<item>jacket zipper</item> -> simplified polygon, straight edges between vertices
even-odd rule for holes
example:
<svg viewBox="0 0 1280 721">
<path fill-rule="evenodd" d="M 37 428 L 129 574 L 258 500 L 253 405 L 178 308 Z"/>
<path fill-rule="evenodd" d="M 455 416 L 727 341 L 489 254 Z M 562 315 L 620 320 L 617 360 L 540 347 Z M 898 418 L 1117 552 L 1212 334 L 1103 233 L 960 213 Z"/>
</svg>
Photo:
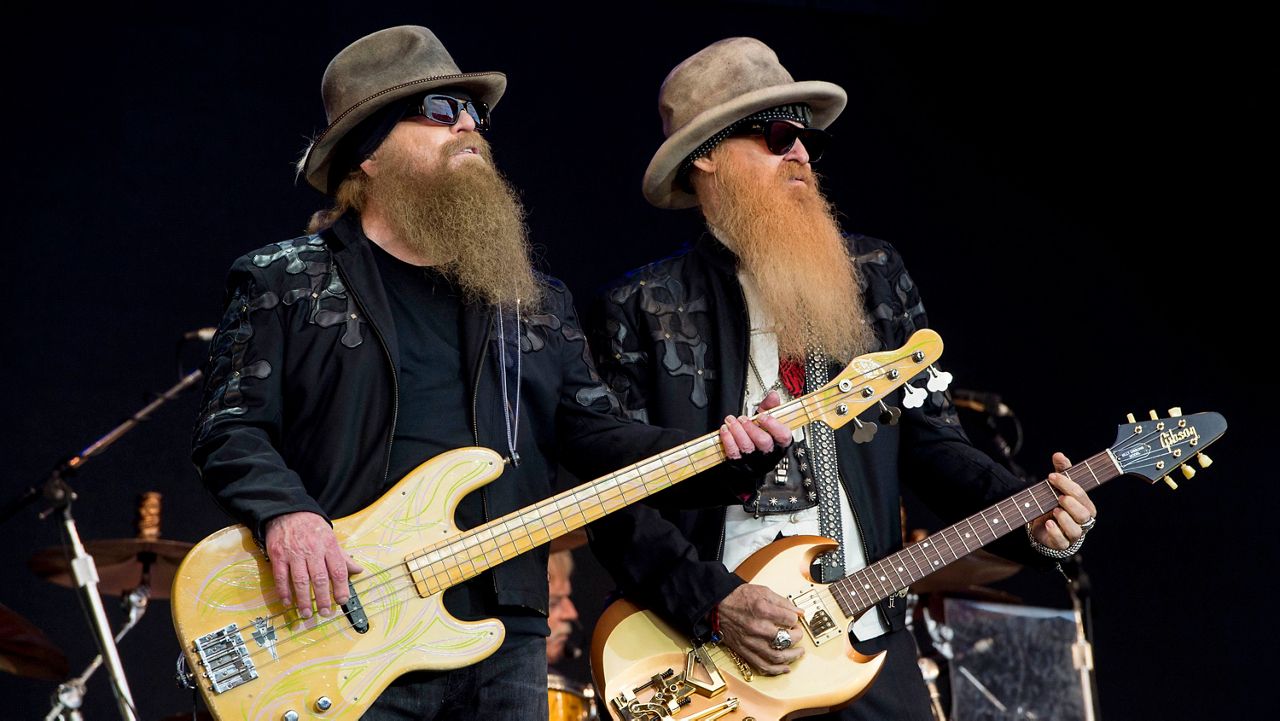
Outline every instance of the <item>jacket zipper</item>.
<svg viewBox="0 0 1280 721">
<path fill-rule="evenodd" d="M 392 420 L 388 436 L 385 455 L 383 479 L 382 485 L 385 489 L 388 479 L 392 447 L 394 440 L 394 433 L 398 419 L 398 378 L 394 360 L 391 356 L 389 348 L 382 333 L 372 321 L 372 317 L 335 257 L 334 262 L 335 268 L 351 296 L 355 301 L 366 321 L 377 337 L 382 348 L 390 370 L 393 389 L 393 399 Z"/>
</svg>

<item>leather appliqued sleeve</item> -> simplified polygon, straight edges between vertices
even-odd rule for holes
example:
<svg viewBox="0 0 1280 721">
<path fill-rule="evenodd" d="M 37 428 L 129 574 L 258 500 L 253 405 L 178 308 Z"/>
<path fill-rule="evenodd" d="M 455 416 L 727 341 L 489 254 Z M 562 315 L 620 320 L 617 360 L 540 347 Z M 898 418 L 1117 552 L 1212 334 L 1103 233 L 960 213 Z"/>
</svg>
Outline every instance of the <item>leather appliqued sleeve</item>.
<svg viewBox="0 0 1280 721">
<path fill-rule="evenodd" d="M 209 376 L 206 386 L 206 393 L 197 427 L 197 438 L 203 438 L 216 422 L 226 417 L 243 415 L 247 412 L 242 391 L 242 382 L 247 378 L 262 380 L 268 378 L 273 370 L 268 359 L 259 359 L 246 364 L 246 353 L 254 336 L 253 315 L 257 311 L 274 309 L 280 301 L 277 295 L 269 291 L 255 293 L 248 282 L 235 287 L 210 350 L 210 357 L 207 365 Z"/>
<path fill-rule="evenodd" d="M 608 411 L 615 414 L 621 414 L 623 409 L 620 400 L 603 380 L 597 371 L 584 333 L 579 327 L 566 324 L 561 327 L 561 333 L 567 342 L 581 344 L 581 358 L 591 382 L 578 388 L 574 395 L 575 401 L 585 407 L 592 407 L 603 400 Z"/>
</svg>

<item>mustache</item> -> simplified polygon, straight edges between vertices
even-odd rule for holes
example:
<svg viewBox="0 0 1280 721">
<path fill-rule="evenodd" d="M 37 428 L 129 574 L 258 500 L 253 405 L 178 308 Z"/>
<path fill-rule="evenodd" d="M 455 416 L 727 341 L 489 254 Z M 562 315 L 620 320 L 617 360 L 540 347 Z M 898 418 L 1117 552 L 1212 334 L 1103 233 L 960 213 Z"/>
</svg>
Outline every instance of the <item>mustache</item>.
<svg viewBox="0 0 1280 721">
<path fill-rule="evenodd" d="M 810 185 L 814 184 L 816 175 L 809 164 L 805 164 L 794 160 L 786 160 L 779 165 L 778 174 L 782 180 L 801 180 Z"/>
<path fill-rule="evenodd" d="M 492 149 L 487 140 L 479 133 L 475 131 L 466 131 L 446 141 L 441 147 L 441 157 L 446 158 L 468 148 L 475 148 L 479 154 L 487 161 L 492 162 Z"/>
</svg>

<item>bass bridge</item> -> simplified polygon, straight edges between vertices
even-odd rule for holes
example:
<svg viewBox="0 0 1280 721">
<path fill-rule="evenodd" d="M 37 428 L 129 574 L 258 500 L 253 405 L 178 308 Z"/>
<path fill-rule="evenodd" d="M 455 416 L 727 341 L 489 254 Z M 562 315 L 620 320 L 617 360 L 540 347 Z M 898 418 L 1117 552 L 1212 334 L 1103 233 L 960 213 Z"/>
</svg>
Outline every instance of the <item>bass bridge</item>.
<svg viewBox="0 0 1280 721">
<path fill-rule="evenodd" d="M 681 710 L 691 703 L 695 694 L 709 699 L 725 693 L 727 684 L 711 658 L 706 646 L 697 646 L 688 652 L 683 674 L 676 674 L 672 668 L 654 675 L 650 681 L 630 691 L 624 691 L 610 701 L 622 721 L 678 721 L 711 721 L 725 717 L 739 708 L 739 699 L 730 697 L 720 703 L 687 716 L 680 715 Z M 707 681 L 698 679 L 699 666 Z"/>
</svg>

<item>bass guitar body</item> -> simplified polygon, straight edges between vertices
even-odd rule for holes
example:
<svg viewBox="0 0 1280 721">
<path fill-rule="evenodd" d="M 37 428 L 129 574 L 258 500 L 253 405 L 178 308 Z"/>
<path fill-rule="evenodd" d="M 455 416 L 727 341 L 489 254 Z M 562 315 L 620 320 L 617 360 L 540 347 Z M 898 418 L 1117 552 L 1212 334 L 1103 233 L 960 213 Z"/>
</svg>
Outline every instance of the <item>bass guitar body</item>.
<svg viewBox="0 0 1280 721">
<path fill-rule="evenodd" d="M 327 618 L 316 615 L 303 621 L 294 608 L 283 606 L 273 584 L 270 563 L 245 526 L 231 526 L 211 535 L 191 550 L 181 565 L 173 584 L 172 615 L 187 666 L 213 715 L 219 719 L 358 719 L 393 679 L 412 670 L 443 670 L 463 667 L 490 656 L 501 644 L 506 632 L 499 621 L 462 622 L 452 617 L 442 605 L 442 591 L 423 596 L 407 558 L 458 532 L 452 515 L 462 497 L 498 477 L 504 467 L 498 454 L 483 448 L 462 448 L 439 455 L 408 474 L 375 503 L 350 516 L 333 521 L 338 543 L 366 569 L 352 578 L 353 600 Z"/>
</svg>

